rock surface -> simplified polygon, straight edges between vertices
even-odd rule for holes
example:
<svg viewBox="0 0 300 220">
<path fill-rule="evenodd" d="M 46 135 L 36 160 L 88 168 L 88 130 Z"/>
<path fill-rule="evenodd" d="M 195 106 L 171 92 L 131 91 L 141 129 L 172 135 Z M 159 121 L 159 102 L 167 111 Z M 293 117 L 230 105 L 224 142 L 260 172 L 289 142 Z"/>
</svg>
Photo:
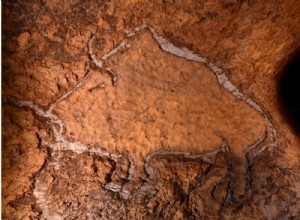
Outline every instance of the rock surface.
<svg viewBox="0 0 300 220">
<path fill-rule="evenodd" d="M 280 1 L 239 1 L 233 0 L 183 1 L 106 1 L 97 3 L 93 1 L 3 1 L 3 61 L 2 84 L 3 90 L 2 211 L 3 219 L 295 219 L 300 216 L 300 148 L 299 135 L 290 126 L 282 113 L 277 93 L 278 81 L 285 65 L 300 45 L 300 4 L 298 0 Z"/>
</svg>

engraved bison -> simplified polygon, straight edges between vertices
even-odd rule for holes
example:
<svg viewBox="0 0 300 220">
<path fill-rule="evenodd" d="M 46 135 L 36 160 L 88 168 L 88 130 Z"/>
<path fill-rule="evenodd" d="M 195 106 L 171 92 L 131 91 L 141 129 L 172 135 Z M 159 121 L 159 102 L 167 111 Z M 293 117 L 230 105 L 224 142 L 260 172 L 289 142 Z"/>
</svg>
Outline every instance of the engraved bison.
<svg viewBox="0 0 300 220">
<path fill-rule="evenodd" d="M 245 173 L 252 157 L 260 152 L 275 140 L 275 134 L 271 124 L 261 108 L 238 91 L 228 80 L 225 74 L 217 67 L 206 59 L 196 55 L 185 49 L 178 48 L 156 34 L 151 28 L 144 27 L 138 29 L 100 61 L 90 47 L 90 55 L 92 59 L 101 70 L 101 74 L 94 68 L 82 84 L 68 96 L 55 105 L 52 110 L 62 121 L 65 127 L 64 137 L 68 140 L 83 144 L 90 149 L 104 149 L 108 152 L 128 156 L 131 163 L 128 178 L 135 181 L 143 176 L 146 161 L 146 170 L 151 176 L 151 168 L 149 162 L 151 155 L 179 153 L 193 155 L 203 155 L 220 150 L 225 142 L 229 152 L 232 177 L 231 187 L 237 197 L 243 195 L 245 184 Z M 117 85 L 112 84 L 106 72 L 112 74 Z M 113 186 L 114 191 L 121 190 L 117 186 Z M 90 46 L 97 43 L 96 39 Z"/>
</svg>

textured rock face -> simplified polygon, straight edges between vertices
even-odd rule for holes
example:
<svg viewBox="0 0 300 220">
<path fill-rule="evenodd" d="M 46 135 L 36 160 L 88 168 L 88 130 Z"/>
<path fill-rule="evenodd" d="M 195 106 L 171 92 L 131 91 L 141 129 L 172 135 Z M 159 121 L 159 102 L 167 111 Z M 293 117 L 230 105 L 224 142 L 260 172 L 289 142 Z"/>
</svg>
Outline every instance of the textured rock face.
<svg viewBox="0 0 300 220">
<path fill-rule="evenodd" d="M 3 5 L 4 20 L 3 29 L 3 147 L 2 214 L 5 219 L 37 218 L 42 219 L 216 219 L 254 218 L 279 219 L 295 218 L 300 215 L 299 162 L 299 137 L 289 126 L 280 111 L 277 100 L 277 80 L 284 65 L 290 56 L 300 44 L 300 3 L 296 1 L 251 1 L 149 2 L 145 3 L 129 1 L 96 3 L 87 1 L 50 1 L 45 2 L 5 1 Z"/>
<path fill-rule="evenodd" d="M 3 174 L 2 187 L 2 192 L 3 218 L 19 219 L 39 216 L 34 209 L 36 208 L 35 199 L 33 195 L 34 179 L 36 174 L 42 169 L 46 162 L 47 156 L 47 152 L 44 146 L 42 146 L 41 139 L 47 137 L 50 132 L 32 113 L 30 109 L 20 109 L 14 106 L 8 105 L 3 105 L 2 111 L 4 117 L 2 123 L 3 128 L 2 133 L 3 147 L 2 156 L 2 170 Z"/>
</svg>

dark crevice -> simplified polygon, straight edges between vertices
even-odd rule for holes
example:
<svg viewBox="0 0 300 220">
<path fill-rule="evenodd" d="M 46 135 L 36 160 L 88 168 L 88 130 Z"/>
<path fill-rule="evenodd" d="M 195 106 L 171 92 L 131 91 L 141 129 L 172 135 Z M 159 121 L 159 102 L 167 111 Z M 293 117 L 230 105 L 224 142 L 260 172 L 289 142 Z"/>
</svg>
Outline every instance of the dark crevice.
<svg viewBox="0 0 300 220">
<path fill-rule="evenodd" d="M 293 54 L 290 59 L 283 68 L 282 72 L 279 77 L 278 82 L 278 101 L 280 109 L 284 118 L 299 137 L 300 135 L 300 50 L 298 50 L 297 53 Z"/>
<path fill-rule="evenodd" d="M 106 175 L 105 179 L 105 183 L 109 183 L 113 182 L 113 177 L 115 173 L 115 172 L 117 169 L 117 163 L 114 161 L 108 158 L 108 159 L 112 166 L 110 173 L 107 175 Z"/>
</svg>

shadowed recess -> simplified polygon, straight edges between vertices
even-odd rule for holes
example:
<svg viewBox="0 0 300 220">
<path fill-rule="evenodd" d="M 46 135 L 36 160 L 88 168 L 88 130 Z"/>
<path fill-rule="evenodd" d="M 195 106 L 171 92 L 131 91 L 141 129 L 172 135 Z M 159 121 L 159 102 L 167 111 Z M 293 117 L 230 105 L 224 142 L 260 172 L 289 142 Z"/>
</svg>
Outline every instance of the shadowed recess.
<svg viewBox="0 0 300 220">
<path fill-rule="evenodd" d="M 279 99 L 282 110 L 284 115 L 286 119 L 294 130 L 295 130 L 298 135 L 300 135 L 300 53 L 298 52 L 285 67 L 279 82 Z"/>
</svg>

